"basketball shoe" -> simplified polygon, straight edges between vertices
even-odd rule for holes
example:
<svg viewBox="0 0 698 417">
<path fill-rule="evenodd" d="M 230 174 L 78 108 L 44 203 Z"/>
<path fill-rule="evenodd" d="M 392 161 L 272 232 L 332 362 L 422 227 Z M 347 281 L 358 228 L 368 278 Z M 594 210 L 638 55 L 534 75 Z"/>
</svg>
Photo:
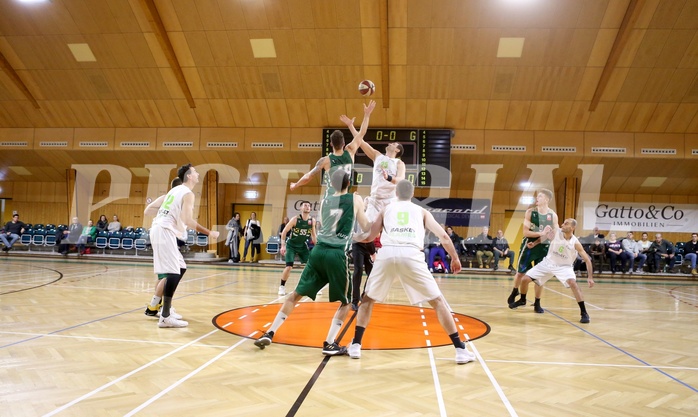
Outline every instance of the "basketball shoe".
<svg viewBox="0 0 698 417">
<path fill-rule="evenodd" d="M 182 328 L 188 326 L 188 322 L 174 318 L 171 314 L 169 317 L 159 317 L 158 327 L 163 328 Z"/>
<path fill-rule="evenodd" d="M 361 355 L 361 344 L 357 343 L 351 343 L 348 348 L 348 352 L 349 356 L 353 359 L 360 359 Z"/>
<path fill-rule="evenodd" d="M 463 348 L 456 348 L 456 352 L 455 361 L 458 364 L 465 364 L 469 362 L 472 362 L 476 360 L 476 356 L 465 347 Z"/>
<path fill-rule="evenodd" d="M 255 340 L 254 344 L 258 347 L 263 350 L 264 348 L 272 343 L 272 339 L 274 334 L 273 332 L 265 332 L 261 337 L 256 340 Z"/>
</svg>

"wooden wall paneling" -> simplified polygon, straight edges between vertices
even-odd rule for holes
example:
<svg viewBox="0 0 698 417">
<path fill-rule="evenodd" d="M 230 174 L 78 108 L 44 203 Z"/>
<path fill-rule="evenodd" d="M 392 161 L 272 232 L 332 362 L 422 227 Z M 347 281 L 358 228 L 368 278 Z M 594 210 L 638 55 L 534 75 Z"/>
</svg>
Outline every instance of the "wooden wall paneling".
<svg viewBox="0 0 698 417">
<path fill-rule="evenodd" d="M 673 73 L 674 73 L 674 69 L 662 68 L 653 68 L 649 78 L 639 98 L 639 101 L 648 102 L 660 101 L 661 98 L 665 91 Z"/>
<path fill-rule="evenodd" d="M 194 99 L 196 106 L 193 110 L 196 115 L 196 119 L 198 123 L 194 124 L 202 127 L 216 127 L 218 126 L 212 110 L 208 100 L 202 99 Z"/>
<path fill-rule="evenodd" d="M 589 118 L 591 114 L 588 109 L 588 101 L 575 101 L 572 105 L 569 114 L 565 128 L 565 130 L 575 130 L 580 131 L 584 130 Z"/>
<path fill-rule="evenodd" d="M 164 147 L 163 143 L 167 142 L 172 143 L 179 143 L 177 142 L 185 143 L 192 142 L 194 146 L 181 148 L 181 150 L 191 150 L 200 148 L 201 137 L 199 128 L 158 128 L 156 131 L 156 149 L 159 150 L 173 149 Z"/>
<path fill-rule="evenodd" d="M 506 128 L 506 123 L 509 106 L 509 101 L 499 100 L 490 100 L 487 112 L 487 117 L 485 123 L 485 129 L 493 129 L 497 130 Z"/>
<path fill-rule="evenodd" d="M 695 81 L 698 73 L 698 68 L 676 68 L 670 76 L 669 82 L 666 85 L 665 91 L 661 95 L 660 100 L 664 102 L 672 102 L 681 101 L 685 98 L 690 95 L 691 88 Z"/>
<path fill-rule="evenodd" d="M 467 100 L 448 100 L 446 104 L 446 109 L 445 119 L 444 123 L 446 127 L 453 129 L 464 129 L 466 121 L 467 113 L 467 107 L 468 103 Z"/>
<path fill-rule="evenodd" d="M 584 155 L 584 136 L 582 132 L 547 131 L 536 131 L 534 134 L 534 145 L 531 153 L 539 155 L 579 156 Z M 547 152 L 543 153 L 542 148 L 545 147 L 572 147 L 576 148 L 576 152 Z"/>
<path fill-rule="evenodd" d="M 634 135 L 629 133 L 588 132 L 584 132 L 584 155 L 594 155 L 591 150 L 594 147 L 626 148 L 626 154 L 597 154 L 601 157 L 607 158 L 626 157 L 633 155 L 635 151 L 634 146 Z M 615 162 L 610 165 L 615 165 Z"/>
<path fill-rule="evenodd" d="M 309 126 L 308 119 L 308 112 L 305 100 L 301 99 L 285 99 L 285 105 L 288 115 L 289 121 L 289 125 L 294 128 L 305 128 Z"/>
<path fill-rule="evenodd" d="M 698 114 L 698 103 L 680 103 L 666 129 L 667 132 L 683 132 L 690 131 L 689 128 L 691 122 Z"/>
<path fill-rule="evenodd" d="M 612 109 L 607 122 L 604 130 L 613 131 L 624 131 L 627 124 L 630 118 L 635 107 L 635 103 L 620 102 L 616 102 Z"/>
<path fill-rule="evenodd" d="M 113 150 L 115 141 L 115 128 L 76 128 L 74 131 L 74 145 L 73 149 L 85 149 L 87 146 L 81 146 L 81 143 L 88 145 L 87 142 L 107 142 L 107 147 L 98 149 L 104 149 Z"/>
<path fill-rule="evenodd" d="M 270 111 L 267 105 L 267 101 L 262 99 L 252 99 L 247 101 L 250 110 L 250 114 L 253 122 L 252 126 L 257 127 L 267 127 L 271 126 L 271 122 Z"/>
<path fill-rule="evenodd" d="M 266 102 L 269 113 L 270 121 L 270 125 L 273 127 L 289 127 L 291 126 L 289 114 L 286 105 L 286 101 L 283 99 L 267 99 Z"/>
<path fill-rule="evenodd" d="M 484 129 L 488 111 L 489 101 L 483 100 L 469 100 L 466 118 L 466 129 Z"/>
<path fill-rule="evenodd" d="M 142 149 L 154 150 L 157 146 L 157 128 L 115 128 L 115 149 L 129 150 L 134 148 L 121 146 L 127 142 L 148 142 L 148 148 L 137 148 Z"/>
<path fill-rule="evenodd" d="M 649 120 L 645 130 L 647 132 L 664 132 L 672 119 L 675 112 L 678 107 L 678 103 L 659 103 Z"/>
<path fill-rule="evenodd" d="M 228 100 L 228 102 L 233 118 L 235 122 L 232 126 L 241 127 L 252 127 L 254 124 L 252 120 L 251 110 L 248 105 L 248 100 Z M 224 125 L 219 127 L 225 127 Z"/>
<path fill-rule="evenodd" d="M 407 100 L 405 103 L 405 120 L 409 122 L 412 126 L 426 126 L 426 117 L 427 111 L 426 104 L 426 100 Z"/>
<path fill-rule="evenodd" d="M 595 111 L 591 112 L 589 118 L 585 127 L 585 130 L 590 131 L 603 131 L 609 119 L 614 106 L 614 102 L 600 102 L 597 106 Z"/>
<path fill-rule="evenodd" d="M 529 110 L 526 122 L 526 130 L 544 130 L 547 122 L 552 105 L 552 102 L 548 101 L 532 101 Z"/>
<path fill-rule="evenodd" d="M 294 128 L 290 130 L 291 135 L 290 146 L 289 148 L 291 152 L 304 152 L 314 154 L 319 158 L 322 153 L 322 147 L 314 148 L 299 148 L 299 144 L 304 143 L 314 143 L 321 145 L 323 139 L 322 136 L 322 130 L 317 128 Z"/>
<path fill-rule="evenodd" d="M 526 129 L 526 124 L 531 103 L 530 101 L 510 101 L 505 125 L 505 129 L 516 130 L 521 130 Z"/>
<path fill-rule="evenodd" d="M 466 87 L 465 88 L 467 95 L 463 97 L 453 97 L 451 98 L 485 99 L 489 99 L 495 79 L 495 75 L 493 72 L 491 67 L 483 66 L 469 66 L 465 68 L 468 71 L 464 74 L 464 78 L 461 82 L 465 83 Z"/>
<path fill-rule="evenodd" d="M 640 101 L 640 96 L 644 90 L 644 88 L 652 72 L 652 68 L 629 68 L 626 76 L 616 98 L 617 100 L 627 102 L 635 102 Z"/>
<path fill-rule="evenodd" d="M 545 124 L 545 130 L 564 130 L 566 124 L 569 117 L 570 112 L 573 103 L 570 101 L 552 101 L 551 105 L 547 120 Z"/>
<path fill-rule="evenodd" d="M 211 107 L 211 110 L 216 121 L 217 126 L 235 126 L 235 121 L 230 108 L 229 104 L 229 100 L 225 99 L 212 99 L 208 101 Z"/>
<path fill-rule="evenodd" d="M 525 146 L 526 150 L 521 154 L 525 154 L 534 149 L 534 133 L 529 131 L 486 130 L 484 133 L 484 155 L 498 155 L 500 156 L 517 155 L 517 152 L 507 151 L 498 151 L 493 149 L 494 146 Z"/>
<path fill-rule="evenodd" d="M 426 117 L 425 126 L 444 128 L 448 127 L 446 124 L 447 100 L 426 100 Z"/>
</svg>

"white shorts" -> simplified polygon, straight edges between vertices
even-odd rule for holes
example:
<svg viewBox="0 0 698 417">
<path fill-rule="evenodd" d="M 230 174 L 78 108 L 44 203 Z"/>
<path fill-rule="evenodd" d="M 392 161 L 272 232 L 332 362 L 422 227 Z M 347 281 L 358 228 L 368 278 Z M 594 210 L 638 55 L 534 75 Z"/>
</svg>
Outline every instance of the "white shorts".
<svg viewBox="0 0 698 417">
<path fill-rule="evenodd" d="M 535 280 L 538 285 L 543 286 L 548 280 L 554 276 L 567 288 L 569 288 L 568 280 L 571 279 L 576 281 L 576 277 L 572 265 L 558 265 L 551 262 L 545 257 L 544 260 L 526 272 L 526 275 Z"/>
<path fill-rule="evenodd" d="M 381 198 L 377 198 L 372 196 L 366 197 L 366 207 L 365 212 L 369 222 L 373 223 L 382 210 L 389 204 L 392 202 L 397 201 L 397 197 Z M 362 242 L 367 238 L 370 233 L 370 229 L 368 232 L 361 232 L 359 228 L 359 232 L 355 233 L 352 237 L 354 241 L 358 242 Z"/>
<path fill-rule="evenodd" d="M 186 269 L 186 264 L 181 253 L 178 248 L 177 241 L 177 237 L 175 232 L 169 229 L 158 226 L 154 226 L 150 231 L 150 235 L 153 252 L 153 258 L 154 272 L 157 274 L 180 274 L 180 269 Z"/>
<path fill-rule="evenodd" d="M 424 253 L 419 249 L 412 247 L 383 246 L 378 253 L 371 273 L 366 285 L 365 292 L 368 297 L 382 303 L 388 295 L 393 282 L 397 278 L 401 283 L 411 304 L 416 304 L 436 299 L 442 295 L 441 291 L 432 275 L 429 271 L 424 260 Z"/>
</svg>

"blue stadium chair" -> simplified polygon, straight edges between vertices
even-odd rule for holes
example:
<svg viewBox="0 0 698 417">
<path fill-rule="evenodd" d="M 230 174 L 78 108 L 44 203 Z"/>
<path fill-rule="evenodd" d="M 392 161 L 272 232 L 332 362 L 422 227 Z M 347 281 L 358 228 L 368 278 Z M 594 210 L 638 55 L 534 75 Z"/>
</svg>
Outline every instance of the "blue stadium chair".
<svg viewBox="0 0 698 417">
<path fill-rule="evenodd" d="M 30 244 L 31 246 L 33 234 L 34 232 L 32 228 L 27 228 L 21 236 L 20 239 L 20 243 L 26 246 L 30 249 Z"/>
<path fill-rule="evenodd" d="M 58 232 L 56 229 L 47 229 L 46 232 L 44 242 L 44 246 L 53 247 L 55 247 L 57 242 Z"/>
<path fill-rule="evenodd" d="M 134 232 L 124 232 L 123 234 L 122 232 L 122 237 L 120 243 L 120 247 L 125 251 L 131 250 L 134 246 L 135 234 Z"/>
<path fill-rule="evenodd" d="M 120 232 L 113 232 L 109 234 L 108 241 L 108 249 L 113 250 L 117 250 L 121 248 L 121 243 L 122 233 Z"/>
<path fill-rule="evenodd" d="M 32 245 L 35 246 L 42 246 L 44 245 L 46 232 L 43 228 L 39 229 L 35 229 L 32 238 Z"/>
<path fill-rule="evenodd" d="M 107 231 L 102 231 L 97 233 L 95 241 L 95 247 L 98 249 L 102 249 L 104 254 L 108 245 L 108 237 L 109 235 Z"/>
<path fill-rule="evenodd" d="M 197 234 L 196 237 L 196 245 L 199 246 L 203 247 L 208 246 L 208 236 L 204 234 Z"/>
<path fill-rule="evenodd" d="M 279 236 L 273 236 L 268 238 L 268 240 L 266 244 L 266 251 L 268 254 L 275 255 L 275 259 L 277 259 L 278 261 L 280 249 L 280 245 L 281 241 Z"/>
<path fill-rule="evenodd" d="M 143 251 L 147 250 L 147 240 L 143 237 L 144 235 L 142 234 L 134 240 L 134 246 L 136 254 L 137 256 L 139 251 Z"/>
</svg>

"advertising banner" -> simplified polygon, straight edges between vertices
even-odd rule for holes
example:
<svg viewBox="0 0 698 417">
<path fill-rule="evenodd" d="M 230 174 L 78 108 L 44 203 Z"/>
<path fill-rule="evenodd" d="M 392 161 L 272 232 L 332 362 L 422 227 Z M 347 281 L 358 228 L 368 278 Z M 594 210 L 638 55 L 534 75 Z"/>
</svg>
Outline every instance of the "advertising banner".
<svg viewBox="0 0 698 417">
<path fill-rule="evenodd" d="M 412 200 L 417 204 L 431 212 L 437 222 L 451 226 L 480 227 L 489 225 L 491 205 L 491 200 L 487 199 L 470 199 L 448 198 L 434 199 Z"/>
<path fill-rule="evenodd" d="M 600 230 L 617 231 L 668 232 L 676 232 L 689 233 L 698 230 L 698 205 L 685 205 L 669 203 L 654 203 L 600 202 L 596 204 L 584 203 L 584 230 L 590 230 L 597 226 Z"/>
</svg>

